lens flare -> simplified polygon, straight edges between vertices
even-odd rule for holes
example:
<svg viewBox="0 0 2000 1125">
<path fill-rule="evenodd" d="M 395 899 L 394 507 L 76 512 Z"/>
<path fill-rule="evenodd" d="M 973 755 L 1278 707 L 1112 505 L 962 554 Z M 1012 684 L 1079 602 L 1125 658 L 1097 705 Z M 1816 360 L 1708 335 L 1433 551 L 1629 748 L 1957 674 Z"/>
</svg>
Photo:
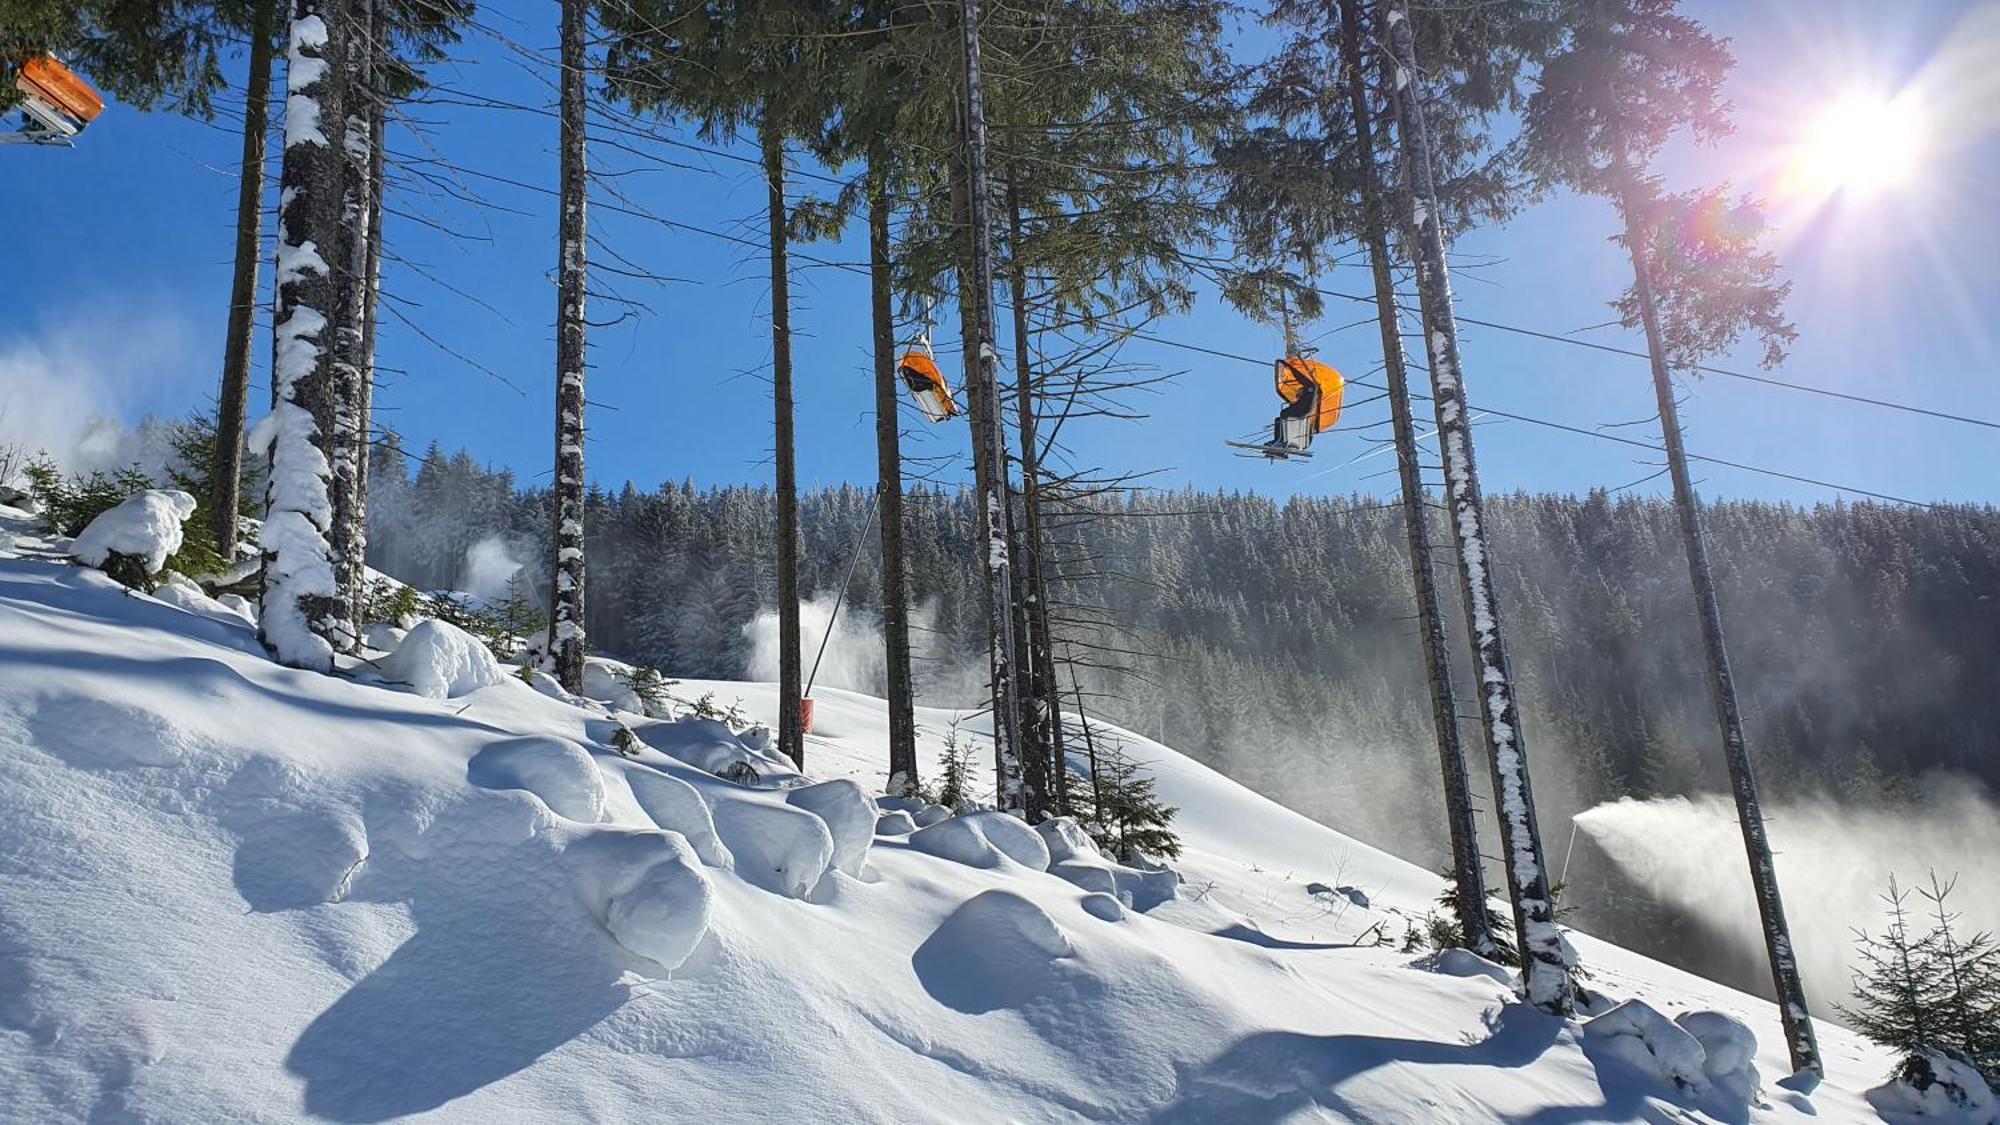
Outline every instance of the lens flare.
<svg viewBox="0 0 2000 1125">
<path fill-rule="evenodd" d="M 1910 97 L 1888 98 L 1854 94 L 1830 105 L 1819 115 L 1798 148 L 1791 177 L 1801 193 L 1827 196 L 1844 192 L 1862 196 L 1873 196 L 1911 180 L 1917 168 L 1923 149 L 1922 115 Z"/>
</svg>

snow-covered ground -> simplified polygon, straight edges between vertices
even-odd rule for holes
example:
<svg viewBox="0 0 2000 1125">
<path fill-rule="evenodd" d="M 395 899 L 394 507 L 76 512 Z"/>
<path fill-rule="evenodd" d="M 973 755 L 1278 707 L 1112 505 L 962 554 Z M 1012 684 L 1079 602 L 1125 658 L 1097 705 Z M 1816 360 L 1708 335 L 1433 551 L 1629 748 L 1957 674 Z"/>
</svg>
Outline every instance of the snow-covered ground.
<svg viewBox="0 0 2000 1125">
<path fill-rule="evenodd" d="M 759 743 L 713 721 L 666 722 L 557 700 L 430 639 L 425 693 L 397 689 L 364 664 L 327 677 L 269 662 L 240 611 L 171 584 L 158 596 L 128 593 L 101 574 L 61 563 L 24 514 L 0 507 L 0 1116 L 7 1120 L 381 1120 L 415 1114 L 474 1121 L 1515 1121 L 1876 1121 L 1860 1092 L 1880 1082 L 1892 1060 L 1836 1026 L 1819 1025 L 1831 1078 L 1809 1094 L 1775 1085 L 1788 1066 L 1769 1004 L 1577 934 L 1591 985 L 1613 1002 L 1639 998 L 1667 1017 L 1708 1009 L 1739 1018 L 1756 1033 L 1762 1090 L 1748 1107 L 1701 1074 L 1702 1053 L 1614 1032 L 1658 1024 L 1636 1008 L 1590 1029 L 1524 1009 L 1476 963 L 1434 973 L 1392 945 L 1438 896 L 1439 878 L 1288 811 L 1155 742 L 1121 735 L 1180 813 L 1179 887 L 1057 844 L 1058 875 L 1039 869 L 1042 839 L 988 815 L 873 836 L 873 808 L 850 786 L 748 788 L 705 771 L 745 762 L 770 786 L 794 782 Z M 880 700 L 821 688 L 805 772 L 881 792 L 887 728 Z M 771 684 L 684 682 L 679 693 L 774 718 Z M 1689 1020 L 1712 1065 L 1741 1052 L 1723 1020 Z M 953 712 L 925 710 L 921 757 L 932 777 Z M 614 749 L 623 723 L 645 743 L 628 756 Z"/>
</svg>

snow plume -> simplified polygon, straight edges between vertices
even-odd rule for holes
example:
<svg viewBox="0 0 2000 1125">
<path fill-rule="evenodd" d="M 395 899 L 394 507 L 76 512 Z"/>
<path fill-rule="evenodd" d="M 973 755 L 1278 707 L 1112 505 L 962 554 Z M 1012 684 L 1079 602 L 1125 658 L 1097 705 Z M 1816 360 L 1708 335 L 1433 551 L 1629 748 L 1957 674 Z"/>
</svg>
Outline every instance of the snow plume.
<svg viewBox="0 0 2000 1125">
<path fill-rule="evenodd" d="M 911 609 L 910 638 L 916 696 L 926 706 L 978 706 L 989 691 L 983 649 L 961 645 L 962 638 L 947 637 L 935 628 L 936 604 L 927 600 Z M 814 683 L 881 696 L 887 691 L 886 657 L 879 613 L 873 606 L 858 605 L 850 598 L 842 604 Z M 770 682 L 779 679 L 778 615 L 775 608 L 763 608 L 742 628 L 749 645 L 744 674 L 747 679 Z M 809 674 L 834 610 L 835 593 L 818 594 L 800 604 L 802 672 Z"/>
<path fill-rule="evenodd" d="M 815 684 L 880 695 L 886 691 L 886 664 L 879 616 L 871 609 L 846 601 L 840 606 L 837 620 L 834 615 L 835 593 L 826 591 L 800 603 L 802 674 L 809 674 L 824 636 L 827 643 Z M 779 633 L 777 609 L 765 608 L 743 627 L 750 646 L 745 673 L 750 680 L 771 681 L 779 680 Z M 826 635 L 830 620 L 835 624 L 831 636 Z"/>
<path fill-rule="evenodd" d="M 1819 800 L 1766 807 L 1786 911 L 1810 996 L 1823 1016 L 1832 1016 L 1832 1003 L 1848 997 L 1855 929 L 1879 933 L 1883 927 L 1881 896 L 1892 873 L 1903 886 L 1927 885 L 1930 872 L 1960 880 L 1950 902 L 1962 915 L 1963 932 L 2000 931 L 2000 877 L 1990 860 L 2000 853 L 2000 809 L 1970 781 L 1933 775 L 1923 797 L 1909 804 L 1866 807 Z M 1728 941 L 1741 957 L 1744 979 L 1768 980 L 1763 943 L 1732 799 L 1712 793 L 1695 798 L 1627 799 L 1600 805 L 1576 815 L 1575 825 L 1624 872 L 1659 900 L 1696 919 Z"/>
<path fill-rule="evenodd" d="M 465 553 L 459 588 L 490 605 L 497 605 L 506 601 L 515 578 L 525 564 L 514 552 L 512 545 L 501 535 L 488 535 L 474 543 Z"/>
<path fill-rule="evenodd" d="M 183 376 L 199 370 L 205 379 L 213 379 L 197 353 L 194 336 L 185 317 L 142 299 L 131 301 L 113 317 L 68 314 L 27 334 L 0 339 L 0 458 L 13 451 L 21 461 L 44 452 L 68 473 L 119 469 L 135 464 L 159 481 L 172 451 L 157 424 L 130 429 L 124 421 L 145 408 L 189 401 Z"/>
</svg>

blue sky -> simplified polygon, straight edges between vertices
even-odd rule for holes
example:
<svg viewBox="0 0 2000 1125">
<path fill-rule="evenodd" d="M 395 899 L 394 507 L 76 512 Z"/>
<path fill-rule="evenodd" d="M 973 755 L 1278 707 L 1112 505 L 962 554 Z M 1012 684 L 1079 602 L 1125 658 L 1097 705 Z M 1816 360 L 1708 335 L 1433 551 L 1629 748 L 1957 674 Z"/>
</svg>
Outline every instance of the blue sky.
<svg viewBox="0 0 2000 1125">
<path fill-rule="evenodd" d="M 1992 4 L 1815 0 L 1810 3 L 1689 3 L 1686 8 L 1735 42 L 1738 134 L 1713 150 L 1672 149 L 1663 167 L 1675 188 L 1722 179 L 1770 195 L 1782 160 L 1817 106 L 1851 88 L 1925 87 L 1936 134 L 1911 185 L 1865 202 L 1839 199 L 1812 211 L 1779 194 L 1773 245 L 1784 260 L 1800 337 L 1779 379 L 2000 420 L 2000 350 L 1987 311 L 2000 307 L 2000 140 L 1974 86 L 2000 71 L 2000 43 L 1967 29 Z M 0 272 L 0 380 L 119 415 L 178 414 L 213 399 L 226 309 L 238 142 L 226 120 L 212 125 L 114 105 L 74 150 L 0 148 L 0 208 L 10 232 Z M 389 223 L 391 302 L 433 342 L 392 315 L 382 328 L 380 416 L 418 447 L 434 440 L 531 479 L 545 478 L 552 447 L 554 211 L 550 197 L 480 176 L 553 185 L 555 122 L 546 116 L 435 104 L 410 110 L 424 128 L 396 130 L 397 153 L 444 159 L 469 171 L 458 182 L 499 206 L 477 209 L 420 184 L 399 191 Z M 664 286 L 601 277 L 651 308 L 592 335 L 590 475 L 607 485 L 768 480 L 767 280 L 760 250 L 614 213 L 600 191 L 592 230 L 633 263 L 686 281 Z M 1915 499 L 2000 501 L 2000 432 L 1713 377 L 1697 382 L 1684 414 L 1691 451 Z M 1126 354 L 1185 374 L 1164 390 L 1135 399 L 1148 421 L 1079 427 L 1072 436 L 1081 463 L 1160 471 L 1163 485 L 1313 494 L 1389 491 L 1394 484 L 1359 428 L 1387 416 L 1383 402 L 1357 406 L 1308 467 L 1237 459 L 1221 442 L 1267 425 L 1275 407 L 1267 369 L 1141 343 Z M 1634 334 L 1600 326 L 1629 277 L 1604 203 L 1560 196 L 1459 242 L 1461 314 L 1631 348 Z M 804 267 L 794 280 L 802 482 L 872 481 L 874 471 L 864 278 L 840 270 Z M 1643 361 L 1469 327 L 1463 332 L 1472 404 L 1589 428 L 1652 414 Z M 763 187 L 752 166 L 680 150 L 655 150 L 697 169 L 662 168 L 600 146 L 598 159 L 637 206 L 674 221 L 760 240 Z M 1649 477 L 1644 450 L 1489 417 L 1476 433 L 1487 490 L 1581 491 Z M 448 89 L 538 106 L 552 101 L 551 76 L 526 53 L 477 30 L 437 77 Z M 1155 333 L 1232 353 L 1273 354 L 1277 330 L 1249 323 L 1211 298 Z M 1372 324 L 1346 328 L 1366 311 L 1335 300 L 1317 326 L 1322 358 L 1361 378 L 1380 360 Z M 1710 465 L 1696 471 L 1708 496 L 1831 500 L 1824 488 Z M 516 1 L 487 5 L 485 28 L 536 51 L 554 46 L 554 6 Z M 928 430 L 910 414 L 913 456 L 961 452 L 963 428 Z M 863 247 L 856 237 L 802 249 L 819 258 L 858 263 Z M 64 387 L 26 386 L 21 355 L 38 354 Z M 1327 289 L 1364 293 L 1367 275 L 1356 267 L 1323 278 Z M 1716 363 L 1755 371 L 1747 352 Z M 259 334 L 259 379 L 268 360 L 268 334 Z M 1644 424 L 1607 432 L 1651 438 Z"/>
</svg>

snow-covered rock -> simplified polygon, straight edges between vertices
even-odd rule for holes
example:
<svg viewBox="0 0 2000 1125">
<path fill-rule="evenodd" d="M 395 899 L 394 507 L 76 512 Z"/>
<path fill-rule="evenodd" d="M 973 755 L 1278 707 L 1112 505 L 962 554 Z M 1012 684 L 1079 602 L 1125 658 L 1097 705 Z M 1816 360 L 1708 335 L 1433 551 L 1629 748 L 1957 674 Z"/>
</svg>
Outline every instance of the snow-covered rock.
<svg viewBox="0 0 2000 1125">
<path fill-rule="evenodd" d="M 914 820 L 909 812 L 899 809 L 882 813 L 876 820 L 875 834 L 879 836 L 898 836 L 907 835 L 915 831 L 917 827 Z"/>
<path fill-rule="evenodd" d="M 409 631 L 393 651 L 380 665 L 383 679 L 387 684 L 433 699 L 450 699 L 504 683 L 508 677 L 488 648 L 479 639 L 452 624 L 428 618 Z"/>
<path fill-rule="evenodd" d="M 1890 1082 L 1868 1091 L 1865 1098 L 1884 1118 L 1899 1125 L 1919 1123 L 1945 1125 L 2000 1125 L 2000 1097 L 1968 1062 L 1952 1055 L 1926 1052 L 1913 1068 L 1915 1073 L 1901 1074 Z"/>
<path fill-rule="evenodd" d="M 1123 920 L 1126 916 L 1125 906 L 1113 895 L 1098 893 L 1090 893 L 1083 896 L 1080 904 L 1085 911 L 1102 920 L 1115 922 Z"/>
<path fill-rule="evenodd" d="M 186 491 L 153 489 L 138 492 L 92 519 L 71 545 L 70 554 L 86 565 L 103 569 L 114 554 L 134 557 L 148 575 L 159 573 L 167 558 L 179 550 L 183 541 L 183 522 L 195 512 L 196 499 Z"/>
<path fill-rule="evenodd" d="M 913 818 L 918 827 L 923 828 L 948 820 L 956 814 L 950 807 L 938 804 L 927 804 L 913 814 Z"/>
<path fill-rule="evenodd" d="M 994 889 L 972 897 L 954 910 L 917 950 L 910 961 L 929 992 L 948 1007 L 963 1013 L 978 1014 L 1016 1005 L 1023 994 L 1032 994 L 1046 977 L 1050 963 L 1075 956 L 1075 946 L 1061 927 L 1034 902 L 1011 891 Z"/>
<path fill-rule="evenodd" d="M 475 754 L 468 764 L 467 778 L 472 784 L 491 789 L 519 789 L 533 794 L 551 810 L 562 817 L 592 825 L 604 818 L 606 799 L 603 777 L 588 751 L 572 740 L 557 737 L 539 736 L 508 739 L 490 744 Z"/>
<path fill-rule="evenodd" d="M 876 830 L 875 803 L 858 783 L 850 779 L 836 779 L 785 791 L 787 802 L 814 814 L 826 823 L 834 845 L 833 866 L 849 876 L 860 877 Z"/>
<path fill-rule="evenodd" d="M 708 773 L 742 783 L 770 787 L 797 784 L 804 780 L 790 761 L 753 738 L 739 734 L 719 720 L 694 717 L 679 720 L 635 724 L 633 728 L 643 742 L 670 757 Z"/>
<path fill-rule="evenodd" d="M 630 666 L 609 662 L 595 657 L 585 661 L 581 694 L 615 709 L 640 714 L 646 713 L 644 702 L 623 677 L 630 673 Z"/>
<path fill-rule="evenodd" d="M 1681 1012 L 1673 1021 L 1697 1041 L 1704 1050 L 1704 1073 L 1715 1089 L 1736 1103 L 1747 1104 L 1756 1099 L 1762 1080 L 1754 1062 L 1759 1044 L 1754 1033 L 1741 1019 L 1712 1009 Z"/>
<path fill-rule="evenodd" d="M 235 605 L 209 597 L 198 584 L 174 571 L 165 571 L 160 584 L 150 593 L 154 598 L 188 612 L 235 625 L 255 625 L 254 612 L 246 612 L 250 606 L 244 599 L 232 595 Z"/>
<path fill-rule="evenodd" d="M 918 830 L 909 837 L 909 845 L 914 849 L 973 867 L 992 868 L 1012 863 L 1040 871 L 1048 868 L 1050 860 L 1049 849 L 1037 832 L 1017 817 L 999 811 L 976 811 L 947 819 Z"/>
<path fill-rule="evenodd" d="M 825 821 L 806 810 L 775 801 L 743 797 L 715 802 L 712 810 L 717 833 L 733 855 L 737 874 L 755 885 L 792 898 L 806 898 L 833 864 L 834 841 Z"/>
<path fill-rule="evenodd" d="M 1583 1023 L 1582 1032 L 1585 1044 L 1659 1082 L 1699 1095 L 1707 1090 L 1703 1047 L 1692 1035 L 1642 1000 L 1633 999 Z"/>
<path fill-rule="evenodd" d="M 689 842 L 676 832 L 600 828 L 571 845 L 579 888 L 590 910 L 620 945 L 671 970 L 682 965 L 708 930 L 714 893 Z"/>
</svg>

